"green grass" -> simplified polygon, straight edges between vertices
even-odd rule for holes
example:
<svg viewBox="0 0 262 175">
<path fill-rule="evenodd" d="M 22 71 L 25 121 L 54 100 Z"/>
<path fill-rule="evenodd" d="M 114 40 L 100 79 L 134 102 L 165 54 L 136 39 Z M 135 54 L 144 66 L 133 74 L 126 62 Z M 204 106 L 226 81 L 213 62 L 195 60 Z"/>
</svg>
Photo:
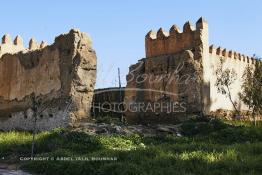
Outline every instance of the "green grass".
<svg viewBox="0 0 262 175">
<path fill-rule="evenodd" d="M 230 122 L 230 124 L 216 120 L 207 122 L 189 121 L 184 123 L 182 127 L 184 136 L 180 137 L 169 135 L 158 137 L 142 137 L 137 135 L 129 136 L 116 135 L 108 136 L 91 136 L 82 132 L 77 132 L 61 129 L 57 129 L 50 132 L 42 132 L 37 134 L 36 150 L 37 156 L 62 157 L 116 157 L 117 161 L 31 161 L 23 162 L 22 168 L 32 172 L 59 175 L 66 174 L 117 175 L 129 175 L 152 174 L 157 175 L 168 174 L 189 175 L 198 174 L 212 175 L 229 174 L 235 175 L 258 174 L 262 174 L 262 128 L 249 125 L 241 125 Z M 30 147 L 32 134 L 24 132 L 2 132 L 0 135 L 0 154 L 10 159 L 15 162 L 19 156 L 30 156 Z"/>
</svg>

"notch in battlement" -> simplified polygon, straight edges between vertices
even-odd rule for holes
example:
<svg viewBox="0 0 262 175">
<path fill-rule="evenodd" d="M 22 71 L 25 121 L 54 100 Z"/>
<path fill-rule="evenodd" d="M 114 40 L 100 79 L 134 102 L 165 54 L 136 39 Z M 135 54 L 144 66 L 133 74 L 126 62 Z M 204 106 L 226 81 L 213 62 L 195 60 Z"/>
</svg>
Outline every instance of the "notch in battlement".
<svg viewBox="0 0 262 175">
<path fill-rule="evenodd" d="M 235 60 L 242 61 L 247 63 L 254 64 L 255 64 L 257 60 L 258 61 L 256 58 L 250 57 L 243 54 L 239 53 L 235 51 L 224 49 L 220 47 L 216 47 L 213 45 L 212 44 L 209 48 L 209 53 L 213 56 L 219 56 L 221 58 L 230 58 Z"/>
<path fill-rule="evenodd" d="M 150 57 L 169 54 L 173 54 L 179 52 L 183 50 L 194 50 L 197 45 L 196 43 L 200 43 L 194 41 L 198 40 L 203 38 L 201 37 L 209 37 L 207 36 L 203 36 L 203 32 L 202 34 L 200 33 L 204 30 L 206 31 L 204 34 L 208 35 L 208 25 L 206 21 L 201 17 L 196 23 L 195 27 L 188 21 L 183 25 L 183 31 L 181 32 L 178 26 L 174 25 L 169 29 L 169 32 L 166 32 L 164 29 L 160 28 L 157 32 L 150 30 L 145 37 L 145 41 L 146 57 Z"/>
</svg>

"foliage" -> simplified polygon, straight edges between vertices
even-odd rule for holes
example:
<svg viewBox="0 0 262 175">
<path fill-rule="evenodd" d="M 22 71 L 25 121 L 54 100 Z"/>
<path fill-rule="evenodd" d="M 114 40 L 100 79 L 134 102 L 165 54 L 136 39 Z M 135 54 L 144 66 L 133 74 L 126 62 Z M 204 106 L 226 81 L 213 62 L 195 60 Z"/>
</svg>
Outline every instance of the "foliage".
<svg viewBox="0 0 262 175">
<path fill-rule="evenodd" d="M 232 84 L 236 81 L 237 77 L 237 74 L 234 69 L 224 68 L 224 63 L 222 59 L 220 60 L 220 64 L 216 71 L 216 77 L 217 77 L 215 85 L 217 88 L 218 92 L 223 94 L 227 96 L 232 104 L 235 110 L 238 114 L 240 113 L 236 106 L 236 105 L 232 98 L 231 92 L 232 88 Z"/>
<path fill-rule="evenodd" d="M 65 157 L 74 157 L 78 156 L 85 157 L 116 157 L 118 161 L 27 161 L 23 162 L 22 167 L 27 170 L 37 173 L 43 173 L 52 175 L 87 174 L 101 175 L 106 174 L 118 175 L 127 174 L 177 174 L 181 175 L 192 174 L 233 174 L 262 174 L 261 164 L 262 158 L 262 129 L 254 126 L 246 125 L 236 126 L 232 124 L 228 124 L 221 121 L 212 119 L 213 120 L 201 121 L 191 120 L 184 123 L 183 127 L 191 132 L 184 131 L 184 137 L 179 137 L 172 135 L 149 137 L 144 137 L 136 135 L 129 136 L 117 135 L 92 135 L 82 132 L 71 131 L 63 129 L 57 129 L 50 132 L 41 132 L 36 134 L 36 156 Z M 30 156 L 30 143 L 32 134 L 27 132 L 0 132 L 0 153 L 4 156 L 16 162 L 19 156 Z"/>
<path fill-rule="evenodd" d="M 242 92 L 240 95 L 240 96 L 242 100 L 249 108 L 252 112 L 253 118 L 256 115 L 262 114 L 262 64 L 259 64 L 258 60 L 255 65 L 255 67 L 249 66 L 247 66 L 243 75 L 243 81 L 244 79 L 242 86 Z"/>
</svg>

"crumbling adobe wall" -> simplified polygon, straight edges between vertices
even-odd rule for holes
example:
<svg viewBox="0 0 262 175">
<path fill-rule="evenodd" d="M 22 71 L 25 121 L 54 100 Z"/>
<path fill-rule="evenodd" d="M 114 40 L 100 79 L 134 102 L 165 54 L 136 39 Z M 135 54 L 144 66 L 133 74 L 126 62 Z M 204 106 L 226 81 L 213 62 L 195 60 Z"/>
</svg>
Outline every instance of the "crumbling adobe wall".
<svg viewBox="0 0 262 175">
<path fill-rule="evenodd" d="M 13 44 L 9 35 L 5 35 L 2 40 L 2 45 L 0 45 L 0 129 L 6 130 L 17 129 L 29 130 L 33 129 L 32 101 L 32 97 L 35 96 L 37 100 L 42 102 L 47 107 L 41 115 L 37 117 L 37 130 L 46 130 L 58 127 L 66 127 L 71 126 L 84 119 L 90 116 L 90 110 L 95 83 L 96 73 L 96 56 L 95 52 L 92 48 L 92 44 L 90 39 L 86 34 L 76 30 L 72 30 L 67 34 L 60 35 L 56 38 L 54 44 L 47 46 L 43 41 L 39 46 L 33 38 L 30 41 L 28 49 L 24 49 L 21 37 L 16 37 Z"/>
<path fill-rule="evenodd" d="M 188 114 L 200 114 L 204 109 L 204 103 L 208 103 L 208 94 L 202 92 L 204 86 L 208 86 L 209 81 L 205 84 L 205 78 L 203 72 L 207 70 L 202 66 L 203 59 L 207 61 L 209 48 L 208 43 L 208 25 L 201 17 L 196 24 L 196 30 L 188 21 L 183 28 L 183 32 L 180 32 L 177 26 L 173 25 L 170 29 L 169 33 L 160 28 L 157 33 L 151 31 L 145 36 L 146 58 L 140 59 L 137 64 L 130 66 L 129 73 L 127 76 L 127 85 L 125 91 L 125 102 L 126 110 L 125 114 L 128 123 L 163 123 L 178 122 L 185 119 Z M 164 106 L 158 106 L 162 104 Z"/>
</svg>

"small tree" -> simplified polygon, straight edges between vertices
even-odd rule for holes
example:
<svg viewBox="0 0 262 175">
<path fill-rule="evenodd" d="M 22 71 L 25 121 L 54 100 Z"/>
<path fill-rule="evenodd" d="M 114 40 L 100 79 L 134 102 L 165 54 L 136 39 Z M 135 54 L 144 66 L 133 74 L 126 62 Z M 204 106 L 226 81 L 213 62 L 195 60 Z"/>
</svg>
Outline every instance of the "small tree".
<svg viewBox="0 0 262 175">
<path fill-rule="evenodd" d="M 36 99 L 35 95 L 34 93 L 31 97 L 31 108 L 33 112 L 33 121 L 34 119 L 33 123 L 34 121 L 33 126 L 33 134 L 31 148 L 31 157 L 35 156 L 34 155 L 35 138 L 36 132 L 37 120 L 38 112 L 38 108 L 40 104 L 40 101 Z"/>
<path fill-rule="evenodd" d="M 220 60 L 220 64 L 216 71 L 216 77 L 217 77 L 215 85 L 217 87 L 217 91 L 222 94 L 227 96 L 232 104 L 234 108 L 238 115 L 240 114 L 239 110 L 237 108 L 236 104 L 233 100 L 231 91 L 232 87 L 231 87 L 234 82 L 235 82 L 237 78 L 237 74 L 234 69 L 230 69 L 228 68 L 224 69 L 224 63 L 222 59 Z"/>
<path fill-rule="evenodd" d="M 34 157 L 35 139 L 36 134 L 37 130 L 37 118 L 48 108 L 53 104 L 55 99 L 52 100 L 47 103 L 44 103 L 44 100 L 40 98 L 37 98 L 34 93 L 31 96 L 31 108 L 33 112 L 33 117 L 34 121 L 33 126 L 33 134 L 31 148 L 31 157 Z M 63 113 L 65 114 L 70 108 L 72 103 L 72 99 L 70 98 L 66 99 L 64 99 L 66 104 L 66 108 L 65 106 Z"/>
<path fill-rule="evenodd" d="M 242 77 L 243 79 L 242 89 L 242 93 L 240 95 L 241 98 L 244 103 L 248 106 L 250 111 L 252 112 L 252 116 L 254 120 L 255 126 L 256 124 L 256 115 L 262 114 L 262 66 L 261 61 L 259 64 L 259 61 L 256 61 L 256 63 L 254 67 L 248 65 L 246 68 Z"/>
</svg>

